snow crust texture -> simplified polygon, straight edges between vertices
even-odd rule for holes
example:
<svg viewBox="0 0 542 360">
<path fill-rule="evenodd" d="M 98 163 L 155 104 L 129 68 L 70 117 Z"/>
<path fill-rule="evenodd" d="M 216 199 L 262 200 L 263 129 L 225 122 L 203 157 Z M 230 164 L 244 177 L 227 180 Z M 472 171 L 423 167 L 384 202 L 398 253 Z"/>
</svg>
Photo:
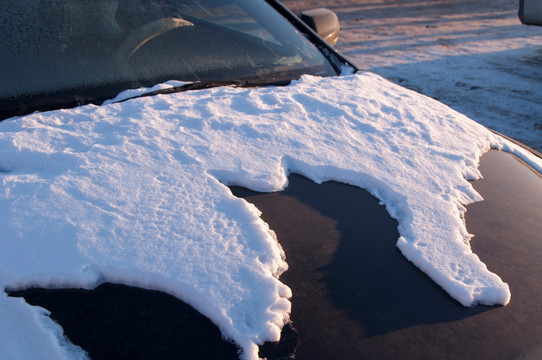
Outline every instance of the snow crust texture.
<svg viewBox="0 0 542 360">
<path fill-rule="evenodd" d="M 289 86 L 250 89 L 218 88 L 130 100 L 101 106 L 88 106 L 9 119 L 0 124 L 0 287 L 17 289 L 35 286 L 92 288 L 105 281 L 164 291 L 186 301 L 217 324 L 225 336 L 240 345 L 244 359 L 257 359 L 259 343 L 279 340 L 281 329 L 289 317 L 291 291 L 278 277 L 288 267 L 279 243 L 255 207 L 233 196 L 226 185 L 238 185 L 259 191 L 277 191 L 287 187 L 287 175 L 292 171 L 318 182 L 334 180 L 365 188 L 378 198 L 399 224 L 398 246 L 402 253 L 464 306 L 506 304 L 510 301 L 509 287 L 470 250 L 468 234 L 463 220 L 464 204 L 482 200 L 467 181 L 481 177 L 476 165 L 481 154 L 493 147 L 513 152 L 542 173 L 542 162 L 534 156 L 438 102 L 398 86 L 374 74 L 364 73 L 334 78 L 305 77 Z M 32 359 L 32 350 L 47 351 L 51 358 L 74 357 L 68 354 L 51 328 L 36 320 L 38 310 L 0 292 L 0 346 L 16 358 Z M 32 345 L 13 333 L 39 333 Z"/>
<path fill-rule="evenodd" d="M 341 22 L 341 33 L 336 47 L 358 65 L 403 86 L 437 99 L 470 118 L 490 128 L 512 137 L 542 153 L 542 85 L 542 26 L 523 26 L 518 18 L 519 0 L 484 0 L 472 1 L 450 0 L 431 1 L 421 0 L 381 0 L 361 1 L 337 0 L 332 3 L 322 0 L 286 0 L 285 5 L 298 10 L 319 7 L 328 7 L 336 12 Z"/>
</svg>

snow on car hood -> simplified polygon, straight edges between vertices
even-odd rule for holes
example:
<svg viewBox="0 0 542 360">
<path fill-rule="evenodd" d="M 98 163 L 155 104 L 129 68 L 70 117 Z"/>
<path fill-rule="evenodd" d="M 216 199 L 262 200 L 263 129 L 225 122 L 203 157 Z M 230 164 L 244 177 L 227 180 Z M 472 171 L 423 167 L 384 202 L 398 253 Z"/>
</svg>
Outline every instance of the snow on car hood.
<svg viewBox="0 0 542 360">
<path fill-rule="evenodd" d="M 463 220 L 464 205 L 481 199 L 467 180 L 481 178 L 477 166 L 480 155 L 493 147 L 513 152 L 542 172 L 542 161 L 440 103 L 393 84 L 374 74 L 364 73 L 334 78 L 304 77 L 288 86 L 245 89 L 226 87 L 143 98 L 96 107 L 92 105 L 10 119 L 0 123 L 0 226 L 1 230 L 0 286 L 13 289 L 34 286 L 91 288 L 108 281 L 164 291 L 182 299 L 207 316 L 242 348 L 245 359 L 258 358 L 257 344 L 277 339 L 290 311 L 291 290 L 278 279 L 288 265 L 278 241 L 253 205 L 233 196 L 227 185 L 238 185 L 259 191 L 277 191 L 286 187 L 288 172 L 298 173 L 318 182 L 334 180 L 365 188 L 378 198 L 399 224 L 398 246 L 403 254 L 464 306 L 479 304 L 507 304 L 511 296 L 507 285 L 471 252 L 468 233 Z M 34 309 L 0 293 L 0 328 L 19 329 L 0 339 L 0 346 L 18 356 L 26 354 L 25 333 L 42 331 L 43 342 L 50 342 L 51 329 L 42 322 L 20 322 L 2 312 L 14 311 L 36 314 Z"/>
</svg>

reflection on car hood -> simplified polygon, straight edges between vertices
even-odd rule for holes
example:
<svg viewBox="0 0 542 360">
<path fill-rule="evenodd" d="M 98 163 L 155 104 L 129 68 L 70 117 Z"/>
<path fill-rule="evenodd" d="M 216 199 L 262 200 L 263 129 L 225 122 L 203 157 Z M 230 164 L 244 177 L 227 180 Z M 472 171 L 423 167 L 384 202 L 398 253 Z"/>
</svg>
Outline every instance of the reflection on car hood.
<svg viewBox="0 0 542 360">
<path fill-rule="evenodd" d="M 317 182 L 334 180 L 365 188 L 375 195 L 398 222 L 399 237 L 397 245 L 403 254 L 463 305 L 506 304 L 510 298 L 509 287 L 470 250 L 468 233 L 463 221 L 464 205 L 482 199 L 466 180 L 479 178 L 478 157 L 492 147 L 512 151 L 542 172 L 542 160 L 436 101 L 397 86 L 371 73 L 332 78 L 304 77 L 288 86 L 247 89 L 226 87 L 143 98 L 99 107 L 90 106 L 29 116 L 0 122 L 0 168 L 10 171 L 2 174 L 1 209 L 2 244 L 0 284 L 12 289 L 38 285 L 52 287 L 94 287 L 103 280 L 165 291 L 182 299 L 207 316 L 243 349 L 245 358 L 257 358 L 257 344 L 267 340 L 277 340 L 290 311 L 291 290 L 277 279 L 288 266 L 279 242 L 254 207 L 233 196 L 225 185 L 240 185 L 257 191 L 277 191 L 287 186 L 287 173 L 299 173 Z M 0 311 L 6 307 L 13 299 L 0 298 Z M 16 334 L 3 341 L 23 344 Z M 9 348 L 26 351 L 23 345 Z M 22 306 L 18 311 L 32 311 Z"/>
</svg>

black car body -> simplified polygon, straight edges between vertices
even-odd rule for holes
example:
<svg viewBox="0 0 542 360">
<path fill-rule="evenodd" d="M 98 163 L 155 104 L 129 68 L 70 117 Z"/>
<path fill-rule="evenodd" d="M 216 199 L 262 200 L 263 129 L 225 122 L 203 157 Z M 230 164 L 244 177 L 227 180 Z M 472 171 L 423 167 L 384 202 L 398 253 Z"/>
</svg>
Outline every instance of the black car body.
<svg viewBox="0 0 542 360">
<path fill-rule="evenodd" d="M 284 249 L 289 268 L 279 280 L 291 288 L 291 315 L 282 329 L 281 341 L 260 344 L 259 357 L 270 359 L 390 359 L 540 358 L 541 350 L 542 312 L 537 300 L 541 298 L 542 254 L 542 174 L 522 160 L 504 151 L 492 150 L 481 158 L 480 169 L 484 179 L 472 183 L 485 200 L 469 205 L 464 219 L 468 231 L 476 236 L 469 245 L 488 267 L 508 282 L 513 300 L 505 306 L 462 306 L 401 254 L 395 245 L 401 235 L 396 222 L 374 196 L 361 188 L 330 180 L 319 185 L 301 175 L 289 174 L 289 186 L 282 192 L 262 193 L 231 185 L 231 192 L 256 206 Z M 221 7 L 228 2 L 208 1 L 209 6 L 199 8 L 199 1 L 192 2 L 194 12 L 183 14 L 182 19 L 162 12 L 183 8 L 182 1 L 105 1 L 94 3 L 83 1 L 30 1 L 45 23 L 26 32 L 18 32 L 29 14 L 3 22 L 7 39 L 4 48 L 10 50 L 1 59 L 3 85 L 0 102 L 0 115 L 10 123 L 30 113 L 107 102 L 122 91 L 172 80 L 188 82 L 163 89 L 121 97 L 119 101 L 170 93 L 223 86 L 246 87 L 282 86 L 307 74 L 328 77 L 360 71 L 278 1 L 231 1 L 235 5 L 266 8 L 256 12 L 270 34 L 253 36 L 251 32 L 262 31 Z M 111 277 L 84 290 L 53 282 L 46 288 L 33 287 L 33 279 L 16 278 L 2 289 L 12 297 L 21 296 L 30 304 L 44 306 L 63 329 L 70 342 L 81 347 L 93 359 L 170 359 L 238 358 L 238 345 L 224 340 L 223 324 L 214 324 L 177 298 L 160 292 L 129 287 Z M 229 73 L 213 68 L 223 60 L 206 54 L 206 46 L 221 47 L 234 35 L 243 40 L 234 52 L 228 45 L 223 47 Z M 223 24 L 204 18 L 212 6 L 225 12 Z M 95 24 L 95 37 L 79 32 L 77 25 Z M 219 32 L 191 32 L 198 21 Z M 542 161 L 538 152 L 522 147 L 535 163 Z M 4 164 L 12 161 L 0 162 L 0 176 L 7 176 L 13 171 Z M 293 26 L 287 28 L 271 23 L 279 18 Z M 284 55 L 274 38 L 285 39 Z M 25 42 L 38 46 L 20 49 Z M 184 71 L 201 65 L 201 71 Z M 267 59 L 278 58 L 271 67 Z"/>
</svg>

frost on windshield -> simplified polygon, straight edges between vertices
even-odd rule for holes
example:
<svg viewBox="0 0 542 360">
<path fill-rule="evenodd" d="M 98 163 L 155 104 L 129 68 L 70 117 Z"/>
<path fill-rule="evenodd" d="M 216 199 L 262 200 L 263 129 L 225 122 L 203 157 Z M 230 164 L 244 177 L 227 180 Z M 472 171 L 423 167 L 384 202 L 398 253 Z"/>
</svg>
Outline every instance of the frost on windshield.
<svg viewBox="0 0 542 360">
<path fill-rule="evenodd" d="M 224 335 L 242 347 L 244 359 L 256 359 L 260 343 L 277 340 L 290 312 L 290 289 L 278 280 L 288 262 L 272 230 L 260 218 L 257 208 L 233 196 L 227 185 L 238 185 L 259 191 L 279 191 L 287 186 L 287 173 L 294 172 L 318 182 L 334 180 L 365 188 L 380 200 L 400 225 L 397 245 L 403 254 L 464 306 L 507 304 L 511 296 L 507 285 L 472 253 L 463 217 L 466 203 L 482 200 L 467 181 L 481 177 L 477 167 L 479 157 L 491 147 L 512 151 L 542 172 L 542 163 L 526 152 L 438 102 L 395 85 L 375 75 L 366 73 L 335 78 L 305 77 L 289 86 L 251 89 L 220 88 L 135 99 L 121 103 L 62 110 L 6 120 L 0 126 L 0 226 L 2 230 L 0 260 L 0 284 L 3 288 L 20 289 L 32 286 L 92 288 L 105 281 L 163 291 L 183 299 L 219 326 Z M 0 327 L 51 334 L 40 322 L 21 324 L 5 313 L 11 311 L 30 316 L 34 310 L 1 292 L 0 297 Z M 0 338 L 0 346 L 15 357 L 28 351 L 20 337 Z"/>
</svg>

